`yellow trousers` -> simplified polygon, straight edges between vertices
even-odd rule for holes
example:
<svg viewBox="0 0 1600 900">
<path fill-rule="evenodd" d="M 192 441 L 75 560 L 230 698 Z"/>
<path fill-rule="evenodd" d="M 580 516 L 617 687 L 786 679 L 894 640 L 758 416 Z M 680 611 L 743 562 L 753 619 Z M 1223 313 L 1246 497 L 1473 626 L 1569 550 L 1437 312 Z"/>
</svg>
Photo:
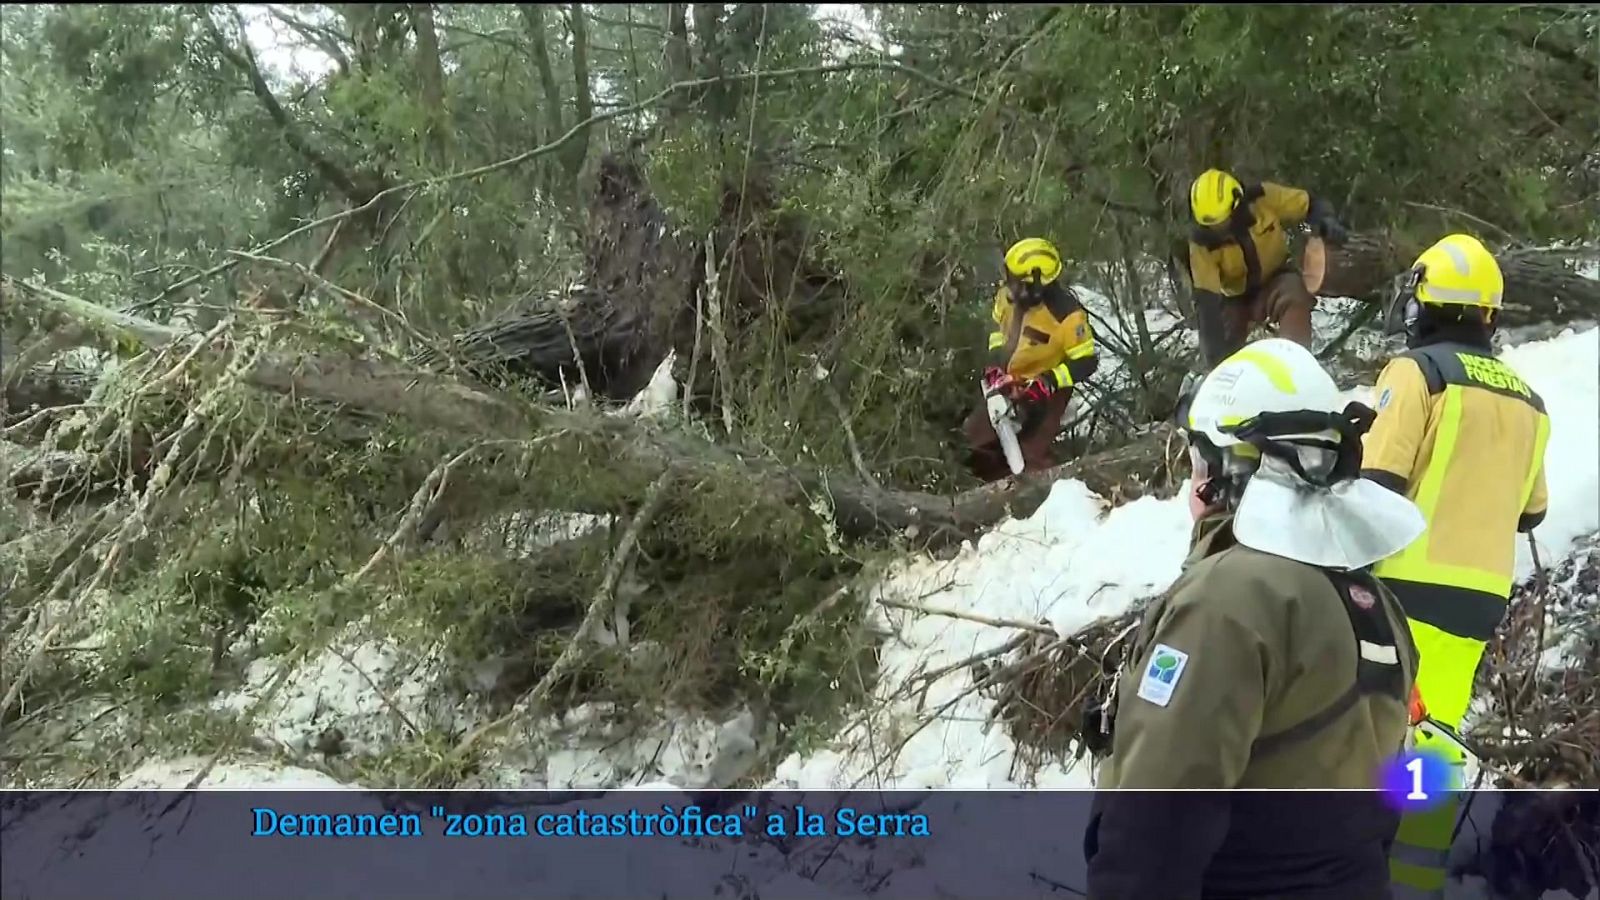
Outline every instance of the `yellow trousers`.
<svg viewBox="0 0 1600 900">
<path fill-rule="evenodd" d="M 1438 900 L 1443 897 L 1448 856 L 1460 807 L 1460 793 L 1452 793 L 1448 801 L 1433 809 L 1403 815 L 1390 856 L 1391 886 L 1396 900 Z M 1486 646 L 1485 642 L 1453 635 L 1425 623 L 1409 619 L 1411 633 L 1420 655 L 1417 686 L 1429 717 L 1457 731 L 1470 703 L 1476 672 Z M 1457 791 L 1464 789 L 1465 756 L 1455 743 L 1419 728 L 1416 748 L 1444 754 L 1450 761 L 1456 774 L 1451 786 Z"/>
</svg>

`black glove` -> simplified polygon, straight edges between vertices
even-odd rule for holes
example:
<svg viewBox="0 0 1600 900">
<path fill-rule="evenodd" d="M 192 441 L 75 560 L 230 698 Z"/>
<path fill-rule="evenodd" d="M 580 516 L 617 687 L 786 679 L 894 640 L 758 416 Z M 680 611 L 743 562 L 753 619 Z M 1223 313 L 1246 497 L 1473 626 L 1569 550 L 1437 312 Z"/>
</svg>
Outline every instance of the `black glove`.
<svg viewBox="0 0 1600 900">
<path fill-rule="evenodd" d="M 1333 214 L 1327 203 L 1320 198 L 1313 198 L 1310 204 L 1308 223 L 1314 233 L 1330 244 L 1339 245 L 1344 244 L 1348 237 L 1348 231 Z"/>
<path fill-rule="evenodd" d="M 1348 238 L 1348 231 L 1345 226 L 1330 215 L 1320 220 L 1313 226 L 1314 232 L 1323 238 L 1326 242 L 1336 245 L 1343 245 Z"/>
</svg>

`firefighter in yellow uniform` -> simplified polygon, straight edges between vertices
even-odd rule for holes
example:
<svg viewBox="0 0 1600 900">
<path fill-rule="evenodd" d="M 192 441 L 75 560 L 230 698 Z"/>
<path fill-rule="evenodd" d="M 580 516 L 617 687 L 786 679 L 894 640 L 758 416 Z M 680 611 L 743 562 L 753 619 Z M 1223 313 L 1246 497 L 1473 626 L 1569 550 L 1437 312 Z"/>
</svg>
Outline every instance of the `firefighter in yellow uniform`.
<svg viewBox="0 0 1600 900">
<path fill-rule="evenodd" d="M 1012 245 L 1004 255 L 1005 277 L 995 296 L 991 314 L 995 327 L 988 337 L 989 361 L 982 380 L 986 392 L 1002 392 L 1015 403 L 1022 427 L 1017 437 L 1026 471 L 1037 471 L 1054 465 L 1049 450 L 1059 431 L 1074 387 L 1093 375 L 1098 363 L 1093 335 L 1085 311 L 1075 293 L 1060 281 L 1064 266 L 1058 250 L 1044 238 L 1027 238 Z M 985 405 L 977 407 L 962 426 L 972 451 L 970 466 L 977 476 L 988 482 L 1009 476 L 1010 472 Z"/>
<path fill-rule="evenodd" d="M 1493 256 L 1477 239 L 1453 233 L 1422 253 L 1389 307 L 1388 330 L 1406 332 L 1408 350 L 1387 364 L 1376 384 L 1378 416 L 1364 443 L 1363 475 L 1413 500 L 1430 524 L 1423 536 L 1373 569 L 1403 603 L 1421 659 L 1416 687 L 1431 719 L 1456 731 L 1469 706 L 1477 665 L 1506 610 L 1512 586 L 1517 533 L 1530 531 L 1543 519 L 1548 500 L 1543 461 L 1550 423 L 1542 401 L 1515 372 L 1494 356 L 1491 339 L 1502 304 L 1503 277 Z M 1443 897 L 1444 869 L 1458 808 L 1454 803 L 1403 819 L 1390 859 L 1396 898 Z M 1465 755 L 1449 737 L 1424 728 L 1418 731 L 1418 749 L 1432 748 L 1454 764 L 1458 786 Z"/>
<path fill-rule="evenodd" d="M 1263 321 L 1275 324 L 1281 336 L 1311 348 L 1314 299 L 1290 260 L 1288 229 L 1303 222 L 1331 244 L 1343 243 L 1348 234 L 1325 201 L 1301 189 L 1268 182 L 1244 184 L 1227 172 L 1211 168 L 1195 179 L 1190 188 L 1190 209 L 1196 225 L 1188 239 L 1189 265 L 1202 361 L 1207 371 L 1245 344 L 1252 326 Z"/>
</svg>

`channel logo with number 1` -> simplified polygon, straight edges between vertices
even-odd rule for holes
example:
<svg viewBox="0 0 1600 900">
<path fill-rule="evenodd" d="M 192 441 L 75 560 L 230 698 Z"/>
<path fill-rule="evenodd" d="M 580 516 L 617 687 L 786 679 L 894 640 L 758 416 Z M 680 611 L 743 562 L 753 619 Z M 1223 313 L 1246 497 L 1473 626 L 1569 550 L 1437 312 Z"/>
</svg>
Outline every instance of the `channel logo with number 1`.
<svg viewBox="0 0 1600 900">
<path fill-rule="evenodd" d="M 1446 802 L 1458 787 L 1455 782 L 1457 768 L 1447 755 L 1435 749 L 1421 748 L 1402 753 L 1384 765 L 1380 773 L 1379 784 L 1386 800 L 1391 807 L 1403 812 L 1414 812 L 1436 808 Z"/>
</svg>

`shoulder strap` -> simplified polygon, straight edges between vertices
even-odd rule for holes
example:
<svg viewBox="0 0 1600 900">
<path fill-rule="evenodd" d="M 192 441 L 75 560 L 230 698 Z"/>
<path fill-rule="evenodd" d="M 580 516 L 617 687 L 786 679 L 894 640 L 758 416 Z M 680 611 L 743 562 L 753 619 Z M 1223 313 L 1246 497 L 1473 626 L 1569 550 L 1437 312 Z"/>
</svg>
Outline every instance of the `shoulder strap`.
<svg viewBox="0 0 1600 900">
<path fill-rule="evenodd" d="M 1429 393 L 1434 394 L 1441 392 L 1450 381 L 1445 372 L 1445 359 L 1440 355 L 1449 353 L 1448 345 L 1432 344 L 1408 350 L 1399 355 L 1415 362 L 1423 374 Z"/>
<path fill-rule="evenodd" d="M 1394 633 L 1379 598 L 1379 589 L 1365 573 L 1324 571 L 1340 596 L 1350 621 L 1358 655 L 1356 679 L 1343 693 L 1320 711 L 1299 723 L 1277 733 L 1259 738 L 1252 745 L 1252 756 L 1264 756 L 1300 742 L 1318 733 L 1354 707 L 1362 697 L 1377 694 L 1389 694 L 1405 701 L 1407 688 L 1404 671 Z M 1358 595 L 1371 599 L 1358 602 Z"/>
<path fill-rule="evenodd" d="M 1204 249 L 1214 250 L 1229 244 L 1246 242 L 1241 240 L 1241 233 L 1247 237 L 1248 227 L 1243 233 L 1231 228 L 1220 232 L 1196 226 L 1191 229 L 1189 240 Z M 1236 217 L 1240 216 L 1242 211 L 1248 211 L 1249 205 L 1264 196 L 1265 190 L 1259 182 L 1243 186 L 1243 193 L 1235 213 Z M 1249 218 L 1253 220 L 1253 214 Z"/>
<path fill-rule="evenodd" d="M 1059 322 L 1065 321 L 1067 317 L 1082 306 L 1074 292 L 1069 288 L 1061 285 L 1057 282 L 1047 287 L 1044 296 L 1044 303 L 1051 315 Z"/>
</svg>

